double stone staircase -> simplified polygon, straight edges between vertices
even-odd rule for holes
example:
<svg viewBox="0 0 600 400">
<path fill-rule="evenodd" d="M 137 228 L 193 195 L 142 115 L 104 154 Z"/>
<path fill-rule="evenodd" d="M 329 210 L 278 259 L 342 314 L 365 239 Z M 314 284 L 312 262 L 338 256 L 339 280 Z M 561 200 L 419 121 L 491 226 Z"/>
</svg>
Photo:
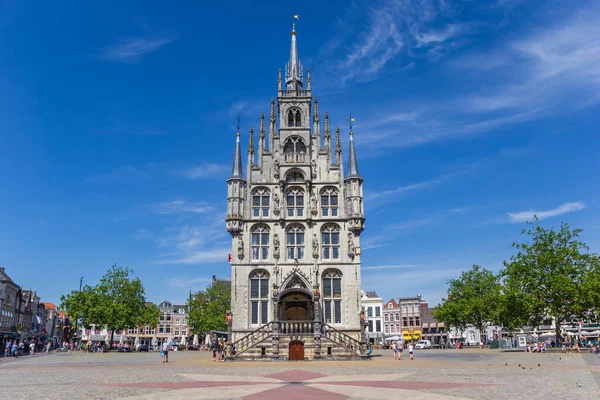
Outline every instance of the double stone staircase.
<svg viewBox="0 0 600 400">
<path fill-rule="evenodd" d="M 302 343 L 305 360 L 322 359 L 355 359 L 366 358 L 366 343 L 360 341 L 328 324 L 312 321 L 272 321 L 267 324 L 247 334 L 233 343 L 234 354 L 232 359 L 247 360 L 265 359 L 270 360 L 289 360 L 290 343 Z"/>
</svg>

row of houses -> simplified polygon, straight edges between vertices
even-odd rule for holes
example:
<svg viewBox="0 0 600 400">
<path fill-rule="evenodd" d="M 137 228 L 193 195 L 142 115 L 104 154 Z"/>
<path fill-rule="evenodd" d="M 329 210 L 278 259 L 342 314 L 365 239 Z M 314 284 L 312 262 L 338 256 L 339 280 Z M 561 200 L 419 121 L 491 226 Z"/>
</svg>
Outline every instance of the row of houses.
<svg viewBox="0 0 600 400">
<path fill-rule="evenodd" d="M 19 342 L 34 341 L 38 343 L 48 341 L 61 342 L 69 336 L 70 322 L 67 316 L 52 303 L 42 302 L 36 291 L 23 289 L 21 285 L 14 282 L 7 274 L 4 267 L 0 267 L 0 342 L 3 348 L 6 342 L 15 340 Z"/>
<path fill-rule="evenodd" d="M 447 344 L 449 339 L 449 333 L 444 323 L 436 320 L 432 314 L 433 308 L 429 307 L 428 303 L 419 295 L 412 297 L 393 298 L 385 303 L 374 291 L 370 292 L 362 291 L 361 302 L 366 315 L 365 319 L 367 323 L 366 332 L 367 340 L 372 344 L 383 344 L 391 338 L 403 338 L 408 341 L 430 340 L 432 344 L 443 345 Z"/>
</svg>

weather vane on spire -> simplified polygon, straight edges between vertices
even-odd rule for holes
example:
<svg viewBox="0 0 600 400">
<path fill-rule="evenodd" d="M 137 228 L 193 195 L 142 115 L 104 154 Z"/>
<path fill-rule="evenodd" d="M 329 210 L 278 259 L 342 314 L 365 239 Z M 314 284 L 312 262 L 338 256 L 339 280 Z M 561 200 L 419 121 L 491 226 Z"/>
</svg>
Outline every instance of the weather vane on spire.
<svg viewBox="0 0 600 400">
<path fill-rule="evenodd" d="M 350 112 L 349 117 L 350 118 L 346 120 L 349 122 L 350 134 L 352 134 L 353 125 L 353 121 L 354 123 L 356 119 L 353 117 L 352 116 Z"/>
<path fill-rule="evenodd" d="M 240 120 L 240 115 L 238 112 L 237 121 L 237 131 L 240 132 L 241 125 Z"/>
</svg>

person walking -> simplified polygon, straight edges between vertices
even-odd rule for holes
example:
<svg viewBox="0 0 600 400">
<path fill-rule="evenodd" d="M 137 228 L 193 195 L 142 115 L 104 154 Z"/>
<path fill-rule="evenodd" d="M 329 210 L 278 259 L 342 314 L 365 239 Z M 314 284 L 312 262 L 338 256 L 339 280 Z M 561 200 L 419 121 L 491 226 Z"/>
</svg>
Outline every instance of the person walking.
<svg viewBox="0 0 600 400">
<path fill-rule="evenodd" d="M 397 358 L 397 346 L 396 342 L 392 342 L 392 344 L 393 358 L 395 361 Z"/>
<path fill-rule="evenodd" d="M 17 358 L 18 356 L 18 352 L 19 348 L 16 341 L 12 343 L 11 350 L 11 354 L 13 358 Z"/>
<path fill-rule="evenodd" d="M 8 340 L 5 345 L 5 348 L 4 353 L 5 357 L 9 357 L 10 354 L 11 344 L 10 340 Z"/>
<path fill-rule="evenodd" d="M 32 342 L 31 341 L 29 345 L 30 353 L 30 357 L 32 357 L 34 353 L 35 349 L 35 345 L 33 341 Z"/>
<path fill-rule="evenodd" d="M 403 353 L 404 341 L 402 340 L 398 340 L 396 343 L 398 355 L 398 359 L 401 360 L 403 359 Z"/>
<path fill-rule="evenodd" d="M 168 358 L 169 344 L 166 340 L 163 344 L 162 350 L 163 352 L 163 362 L 169 363 L 168 362 Z"/>
<path fill-rule="evenodd" d="M 414 346 L 411 341 L 408 347 L 409 356 L 410 360 L 413 360 L 414 358 L 414 354 L 413 356 L 414 350 Z"/>
</svg>

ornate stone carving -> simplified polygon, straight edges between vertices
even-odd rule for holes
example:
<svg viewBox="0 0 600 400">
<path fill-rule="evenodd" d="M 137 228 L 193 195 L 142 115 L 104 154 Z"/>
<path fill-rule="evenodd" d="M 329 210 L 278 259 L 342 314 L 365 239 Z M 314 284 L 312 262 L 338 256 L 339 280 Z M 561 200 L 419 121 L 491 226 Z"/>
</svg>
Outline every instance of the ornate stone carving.
<svg viewBox="0 0 600 400">
<path fill-rule="evenodd" d="M 314 279 L 315 284 L 314 286 L 318 288 L 319 276 L 319 266 L 315 261 L 315 263 L 312 268 L 314 276 L 315 276 L 315 281 Z"/>
<path fill-rule="evenodd" d="M 280 201 L 279 196 L 277 191 L 274 191 L 273 196 L 273 212 L 275 215 L 279 215 L 280 211 Z"/>
<path fill-rule="evenodd" d="M 317 177 L 317 164 L 316 159 L 313 158 L 311 162 L 311 173 L 312 179 L 316 179 Z"/>
<path fill-rule="evenodd" d="M 278 259 L 280 258 L 280 244 L 279 237 L 277 233 L 275 233 L 274 236 L 273 242 L 274 248 L 273 258 Z M 276 264 L 274 271 L 275 273 L 275 269 L 279 270 Z"/>
<path fill-rule="evenodd" d="M 352 258 L 354 258 L 355 254 L 355 247 L 353 238 L 353 234 L 351 232 L 349 233 L 348 234 L 348 255 Z"/>
<path fill-rule="evenodd" d="M 311 196 L 310 203 L 311 201 L 311 212 L 315 217 L 318 213 L 318 205 L 316 195 L 315 197 L 314 192 Z"/>
<path fill-rule="evenodd" d="M 241 261 L 244 257 L 244 242 L 241 234 L 238 237 L 238 257 Z"/>
<path fill-rule="evenodd" d="M 317 259 L 319 256 L 319 248 L 318 239 L 316 234 L 313 234 L 312 244 L 313 254 L 313 258 Z"/>
<path fill-rule="evenodd" d="M 277 157 L 274 162 L 273 170 L 273 174 L 275 179 L 279 179 L 280 174 L 279 169 L 280 171 L 279 164 L 279 160 Z"/>
</svg>

